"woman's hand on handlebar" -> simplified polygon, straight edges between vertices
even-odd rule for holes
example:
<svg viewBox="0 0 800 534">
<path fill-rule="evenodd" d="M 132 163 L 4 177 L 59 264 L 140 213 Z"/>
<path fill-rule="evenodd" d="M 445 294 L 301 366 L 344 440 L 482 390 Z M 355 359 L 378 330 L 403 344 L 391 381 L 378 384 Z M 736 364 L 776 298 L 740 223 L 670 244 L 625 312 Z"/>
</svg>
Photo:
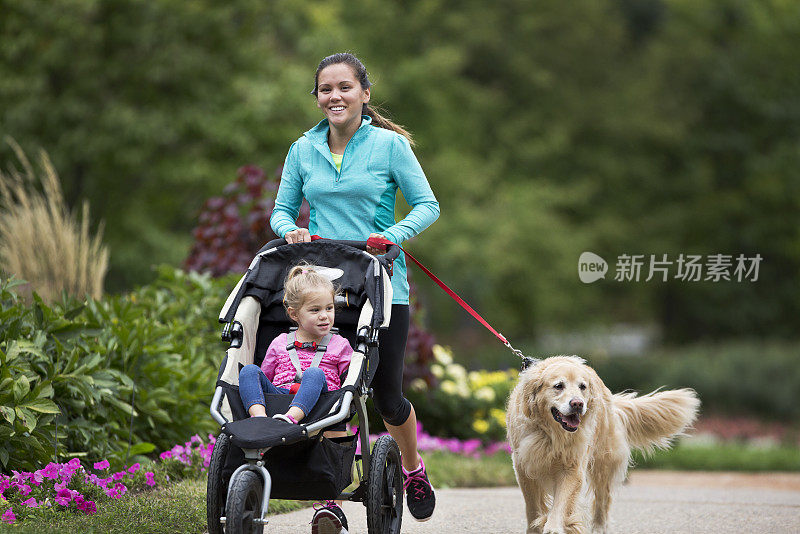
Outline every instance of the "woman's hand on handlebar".
<svg viewBox="0 0 800 534">
<path fill-rule="evenodd" d="M 367 246 L 366 249 L 367 252 L 374 255 L 385 254 L 387 249 L 380 249 L 369 246 Z M 376 237 L 384 239 L 386 238 L 381 234 L 375 233 L 371 233 L 367 239 Z"/>
<path fill-rule="evenodd" d="M 309 230 L 305 228 L 300 228 L 286 233 L 284 237 L 287 243 L 290 244 L 307 242 L 311 242 L 311 238 Z"/>
</svg>

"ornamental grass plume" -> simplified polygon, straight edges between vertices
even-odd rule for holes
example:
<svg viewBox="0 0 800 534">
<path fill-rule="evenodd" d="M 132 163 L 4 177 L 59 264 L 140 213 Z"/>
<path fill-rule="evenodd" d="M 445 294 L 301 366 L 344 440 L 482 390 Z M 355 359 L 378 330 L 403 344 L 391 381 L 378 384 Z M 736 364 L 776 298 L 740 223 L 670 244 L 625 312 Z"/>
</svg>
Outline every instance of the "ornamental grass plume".
<svg viewBox="0 0 800 534">
<path fill-rule="evenodd" d="M 96 299 L 102 296 L 103 283 L 108 267 L 108 250 L 102 243 L 102 223 L 93 238 L 89 233 L 89 203 L 84 201 L 80 220 L 66 205 L 58 177 L 48 156 L 44 151 L 40 152 L 40 174 L 36 173 L 19 145 L 9 137 L 5 141 L 12 147 L 22 167 L 21 171 L 12 166 L 6 172 L 0 170 L 0 271 L 24 280 L 46 301 L 51 302 L 61 297 L 62 292 L 80 298 L 88 295 Z"/>
</svg>

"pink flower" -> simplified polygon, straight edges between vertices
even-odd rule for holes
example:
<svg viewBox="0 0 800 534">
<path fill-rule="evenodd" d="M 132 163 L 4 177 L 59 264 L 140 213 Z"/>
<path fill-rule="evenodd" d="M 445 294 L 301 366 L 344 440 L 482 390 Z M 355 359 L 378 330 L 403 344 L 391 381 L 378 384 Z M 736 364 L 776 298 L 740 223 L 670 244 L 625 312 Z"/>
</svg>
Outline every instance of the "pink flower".
<svg viewBox="0 0 800 534">
<path fill-rule="evenodd" d="M 16 518 L 11 507 L 4 512 L 0 518 L 4 522 L 8 524 L 13 524 L 16 520 Z"/>
<path fill-rule="evenodd" d="M 119 497 L 125 494 L 127 490 L 127 488 L 124 484 L 120 483 L 118 483 L 113 487 L 114 491 L 118 493 Z"/>
<path fill-rule="evenodd" d="M 20 503 L 24 505 L 31 508 L 38 508 L 39 504 L 37 502 L 35 498 L 30 498 Z"/>
<path fill-rule="evenodd" d="M 163 459 L 168 459 L 172 458 L 172 452 L 170 451 L 164 451 L 159 455 L 160 459 L 165 460 Z"/>
<path fill-rule="evenodd" d="M 110 463 L 106 460 L 102 460 L 104 461 L 98 462 L 93 464 L 94 469 L 98 470 L 102 470 L 106 469 L 110 467 Z"/>
<path fill-rule="evenodd" d="M 54 479 L 58 478 L 59 474 L 59 465 L 51 462 L 43 469 L 41 470 L 43 478 Z"/>
<path fill-rule="evenodd" d="M 61 488 L 57 493 L 55 499 L 56 503 L 63 506 L 67 506 L 73 498 L 73 491 L 66 488 Z"/>
<path fill-rule="evenodd" d="M 146 472 L 145 474 L 146 480 L 146 484 L 149 486 L 155 486 L 155 484 L 154 473 L 150 472 Z"/>
<path fill-rule="evenodd" d="M 82 511 L 84 511 L 87 515 L 91 515 L 95 513 L 96 513 L 97 509 L 96 508 L 96 503 L 92 501 L 86 501 L 83 505 Z"/>
<path fill-rule="evenodd" d="M 127 469 L 127 472 L 132 475 L 136 473 L 140 468 L 140 463 L 135 463 Z"/>
<path fill-rule="evenodd" d="M 24 484 L 20 484 L 17 488 L 20 493 L 24 496 L 27 496 L 31 491 L 31 487 L 28 485 Z"/>
<path fill-rule="evenodd" d="M 78 510 L 83 511 L 85 514 L 90 515 L 96 513 L 97 510 L 95 502 L 89 500 L 85 500 L 82 495 L 79 503 L 76 497 L 76 502 Z"/>
<path fill-rule="evenodd" d="M 120 472 L 115 473 L 112 475 L 112 479 L 115 481 L 121 480 L 125 475 L 126 474 L 124 471 L 120 471 Z"/>
</svg>

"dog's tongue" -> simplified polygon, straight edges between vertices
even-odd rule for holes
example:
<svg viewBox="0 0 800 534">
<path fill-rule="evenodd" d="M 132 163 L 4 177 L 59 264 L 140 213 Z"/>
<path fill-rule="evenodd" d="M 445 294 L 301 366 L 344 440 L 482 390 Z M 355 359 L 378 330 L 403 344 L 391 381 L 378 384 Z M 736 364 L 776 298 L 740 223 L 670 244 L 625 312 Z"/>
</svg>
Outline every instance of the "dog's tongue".
<svg viewBox="0 0 800 534">
<path fill-rule="evenodd" d="M 580 417 L 576 414 L 572 414 L 563 418 L 563 421 L 571 428 L 577 428 L 580 422 Z"/>
</svg>

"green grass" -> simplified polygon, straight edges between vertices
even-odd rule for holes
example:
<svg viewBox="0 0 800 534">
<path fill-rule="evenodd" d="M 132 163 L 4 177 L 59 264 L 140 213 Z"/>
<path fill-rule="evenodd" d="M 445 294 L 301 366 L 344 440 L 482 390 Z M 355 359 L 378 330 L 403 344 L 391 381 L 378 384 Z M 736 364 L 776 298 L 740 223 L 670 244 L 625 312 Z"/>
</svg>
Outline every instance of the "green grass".
<svg viewBox="0 0 800 534">
<path fill-rule="evenodd" d="M 641 468 L 683 470 L 724 471 L 746 471 L 750 472 L 771 471 L 800 471 L 800 448 L 784 446 L 757 447 L 741 443 L 726 443 L 722 444 L 679 444 L 670 450 L 657 452 L 651 456 L 645 457 L 637 451 L 634 455 L 636 466 Z"/>
<path fill-rule="evenodd" d="M 0 533 L 29 534 L 152 534 L 203 534 L 206 530 L 206 478 L 183 480 L 162 489 L 125 496 L 121 499 L 98 503 L 98 512 L 91 516 L 68 512 L 50 514 L 46 517 L 11 526 L 0 525 Z M 308 503 L 297 501 L 270 500 L 269 512 L 272 515 L 306 507 Z"/>
<path fill-rule="evenodd" d="M 441 488 L 468 487 L 492 487 L 517 485 L 510 456 L 503 452 L 477 459 L 443 452 L 429 452 L 423 453 L 427 472 L 434 487 Z"/>
</svg>

